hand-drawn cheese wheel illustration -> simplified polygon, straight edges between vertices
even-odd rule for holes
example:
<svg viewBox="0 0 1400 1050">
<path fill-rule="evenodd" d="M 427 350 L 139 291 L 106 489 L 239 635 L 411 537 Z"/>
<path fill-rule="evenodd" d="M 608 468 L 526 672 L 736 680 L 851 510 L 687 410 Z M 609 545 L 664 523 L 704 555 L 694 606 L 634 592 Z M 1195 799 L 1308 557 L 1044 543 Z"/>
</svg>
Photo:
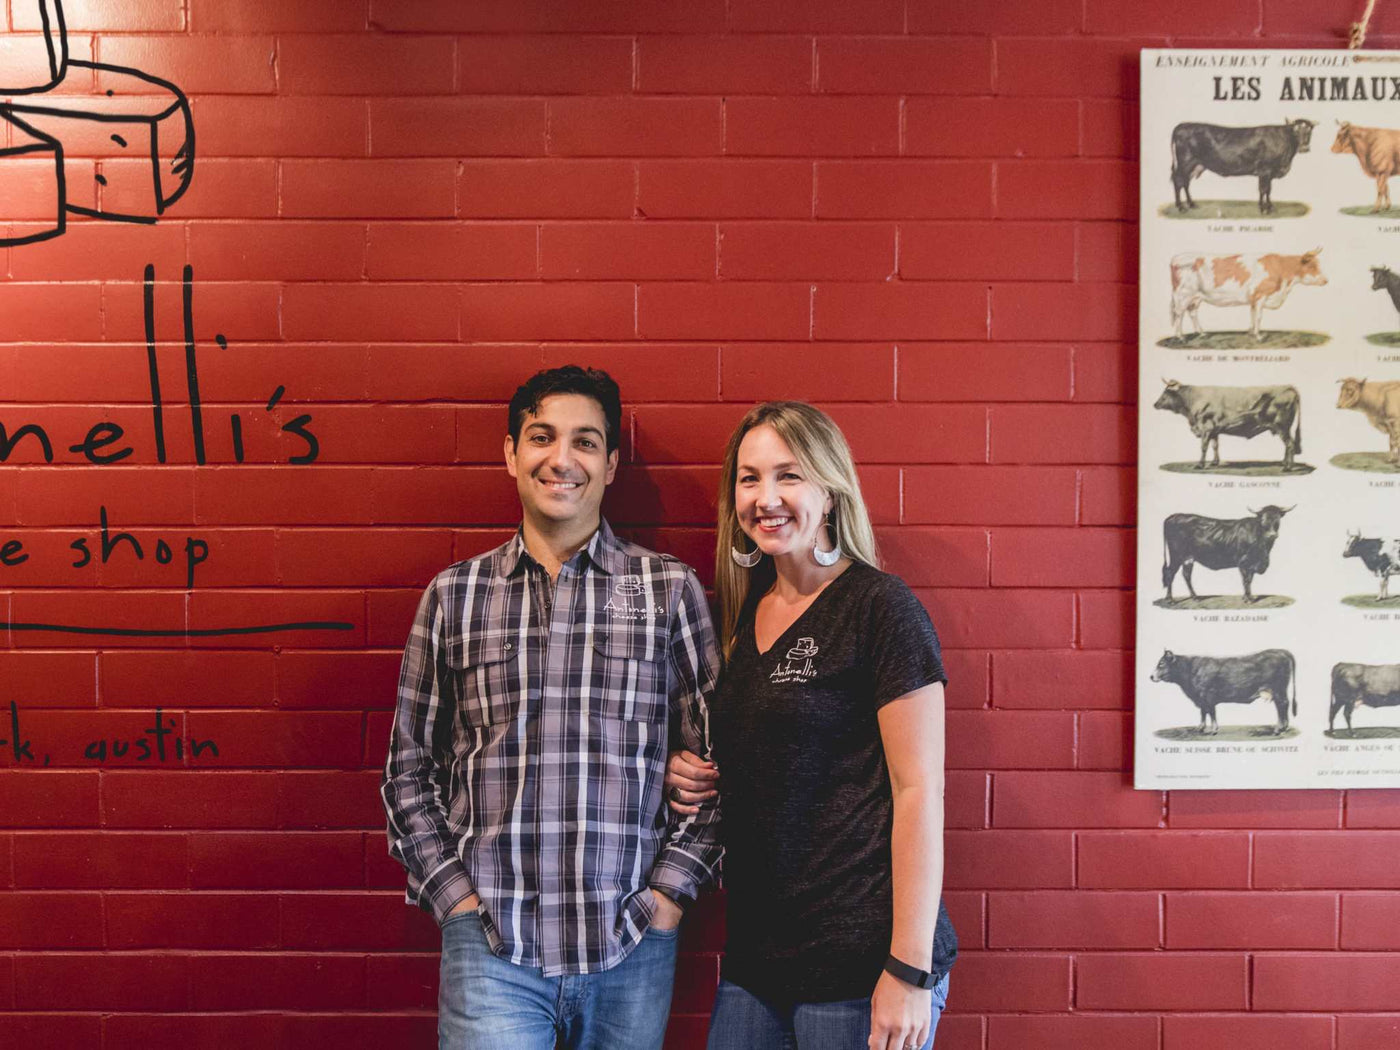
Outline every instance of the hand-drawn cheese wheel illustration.
<svg viewBox="0 0 1400 1050">
<path fill-rule="evenodd" d="M 812 637 L 800 637 L 794 646 L 787 651 L 787 658 L 791 660 L 804 660 L 818 653 L 818 647 Z"/>
<path fill-rule="evenodd" d="M 21 231 L 0 228 L 0 246 L 19 245 L 60 235 L 65 230 L 65 212 L 121 221 L 152 223 L 189 188 L 195 154 L 194 127 L 188 100 L 176 85 L 136 69 L 69 59 L 61 0 L 9 0 L 10 25 L 16 32 L 0 37 L 0 131 L 8 132 L 9 144 L 0 148 L 0 165 L 11 164 L 0 173 L 0 187 L 11 200 L 37 199 L 37 204 L 24 204 L 23 217 L 55 215 L 52 225 L 36 229 L 26 222 Z M 35 179 L 35 159 L 47 156 L 54 161 L 53 175 Z M 81 70 L 76 89 L 58 91 L 70 70 Z M 83 77 L 95 77 L 100 94 L 84 91 Z M 96 186 L 76 187 L 74 178 L 95 179 Z M 91 166 L 88 158 L 119 158 Z"/>
<path fill-rule="evenodd" d="M 52 238 L 64 232 L 66 219 L 62 146 L 55 140 L 41 134 L 18 119 L 0 111 L 0 136 L 8 129 L 10 145 L 0 149 L 0 201 L 25 201 L 25 232 L 21 236 L 0 240 L 0 244 L 25 244 Z M 6 233 L 5 227 L 0 225 L 0 237 Z"/>
<path fill-rule="evenodd" d="M 120 221 L 152 223 L 189 188 L 194 163 L 194 128 L 188 101 L 175 85 L 136 70 L 75 60 L 68 63 L 69 70 L 95 70 L 109 86 L 103 96 L 49 94 L 20 96 L 0 105 L 0 111 L 8 112 L 39 132 L 63 144 L 65 159 L 93 155 L 91 143 L 95 135 L 114 146 L 120 159 L 129 154 L 136 163 L 118 162 L 99 166 L 95 209 L 68 203 L 71 212 Z M 69 165 L 66 177 L 71 190 L 74 168 Z"/>
<path fill-rule="evenodd" d="M 35 29 L 39 32 L 17 32 L 0 38 L 0 95 L 8 96 L 43 92 L 51 89 L 63 80 L 68 62 L 67 38 L 60 0 L 12 0 L 11 9 L 14 28 L 18 30 Z"/>
<path fill-rule="evenodd" d="M 640 576 L 630 574 L 623 576 L 615 586 L 615 592 L 620 595 L 627 596 L 637 596 L 643 592 L 643 584 Z"/>
</svg>

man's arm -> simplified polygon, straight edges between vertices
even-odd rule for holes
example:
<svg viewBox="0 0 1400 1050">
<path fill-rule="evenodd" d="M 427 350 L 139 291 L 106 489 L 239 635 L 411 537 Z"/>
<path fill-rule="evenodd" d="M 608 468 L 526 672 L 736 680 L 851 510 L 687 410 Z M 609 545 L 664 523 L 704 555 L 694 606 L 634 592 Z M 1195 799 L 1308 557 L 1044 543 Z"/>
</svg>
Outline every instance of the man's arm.
<svg viewBox="0 0 1400 1050">
<path fill-rule="evenodd" d="M 718 672 L 718 657 L 705 594 L 696 575 L 687 568 L 671 630 L 668 663 L 668 690 L 670 749 L 684 748 L 709 759 L 711 754 L 708 703 Z M 719 800 L 712 797 L 693 814 L 679 814 L 668 809 L 668 837 L 650 874 L 649 885 L 655 891 L 681 904 L 694 900 L 703 884 L 713 877 L 723 851 L 718 838 Z"/>
<path fill-rule="evenodd" d="M 455 683 L 445 657 L 443 614 L 435 583 L 423 595 L 404 651 L 390 745 L 381 791 L 388 819 L 389 851 L 407 870 L 407 900 L 431 912 L 440 925 L 456 906 L 474 894 L 469 878 L 456 853 L 456 837 L 449 826 L 445 804 L 443 778 L 450 765 L 451 728 L 456 706 Z"/>
</svg>

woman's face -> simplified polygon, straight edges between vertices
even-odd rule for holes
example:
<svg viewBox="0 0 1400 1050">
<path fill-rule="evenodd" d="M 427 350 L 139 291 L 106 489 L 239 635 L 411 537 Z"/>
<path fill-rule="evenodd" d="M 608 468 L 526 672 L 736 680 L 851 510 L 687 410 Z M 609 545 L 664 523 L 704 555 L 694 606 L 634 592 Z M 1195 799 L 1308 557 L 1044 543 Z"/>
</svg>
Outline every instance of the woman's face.
<svg viewBox="0 0 1400 1050">
<path fill-rule="evenodd" d="M 763 424 L 746 432 L 738 450 L 734 498 L 736 514 L 741 528 L 763 552 L 775 558 L 810 552 L 832 504 L 831 496 L 807 475 L 788 446 L 771 426 Z M 827 536 L 822 543 L 823 550 L 831 545 Z"/>
</svg>

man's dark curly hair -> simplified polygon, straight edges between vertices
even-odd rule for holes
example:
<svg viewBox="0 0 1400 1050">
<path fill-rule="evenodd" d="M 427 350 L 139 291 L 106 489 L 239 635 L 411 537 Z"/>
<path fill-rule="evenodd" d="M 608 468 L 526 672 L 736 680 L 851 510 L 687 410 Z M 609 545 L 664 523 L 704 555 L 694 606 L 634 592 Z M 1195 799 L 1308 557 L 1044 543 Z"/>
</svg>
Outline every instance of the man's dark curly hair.
<svg viewBox="0 0 1400 1050">
<path fill-rule="evenodd" d="M 611 453 L 618 448 L 621 428 L 621 405 L 619 387 L 608 373 L 600 369 L 584 368 L 577 365 L 567 365 L 537 372 L 517 389 L 510 402 L 509 408 L 508 431 L 513 443 L 517 444 L 526 416 L 536 414 L 544 398 L 558 394 L 579 394 L 593 399 L 601 406 L 605 420 L 605 439 L 607 452 Z"/>
</svg>

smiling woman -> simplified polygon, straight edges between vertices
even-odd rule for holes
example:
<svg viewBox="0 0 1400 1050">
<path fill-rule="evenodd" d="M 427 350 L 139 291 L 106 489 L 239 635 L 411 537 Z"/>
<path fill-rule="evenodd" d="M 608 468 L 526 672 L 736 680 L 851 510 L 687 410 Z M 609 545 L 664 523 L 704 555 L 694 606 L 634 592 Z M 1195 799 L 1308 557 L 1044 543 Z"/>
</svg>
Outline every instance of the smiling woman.
<svg viewBox="0 0 1400 1050">
<path fill-rule="evenodd" d="M 930 1046 L 946 996 L 957 941 L 939 896 L 942 879 L 943 671 L 938 638 L 923 607 L 901 580 L 882 571 L 848 443 L 823 412 L 797 401 L 757 405 L 742 420 L 725 449 L 719 497 L 717 583 L 725 664 L 712 707 L 713 754 L 723 772 L 722 797 L 728 942 L 709 1035 L 709 1050 L 861 1050 L 915 1050 Z M 685 813 L 712 796 L 716 766 L 684 751 L 671 759 L 673 807 Z"/>
</svg>

